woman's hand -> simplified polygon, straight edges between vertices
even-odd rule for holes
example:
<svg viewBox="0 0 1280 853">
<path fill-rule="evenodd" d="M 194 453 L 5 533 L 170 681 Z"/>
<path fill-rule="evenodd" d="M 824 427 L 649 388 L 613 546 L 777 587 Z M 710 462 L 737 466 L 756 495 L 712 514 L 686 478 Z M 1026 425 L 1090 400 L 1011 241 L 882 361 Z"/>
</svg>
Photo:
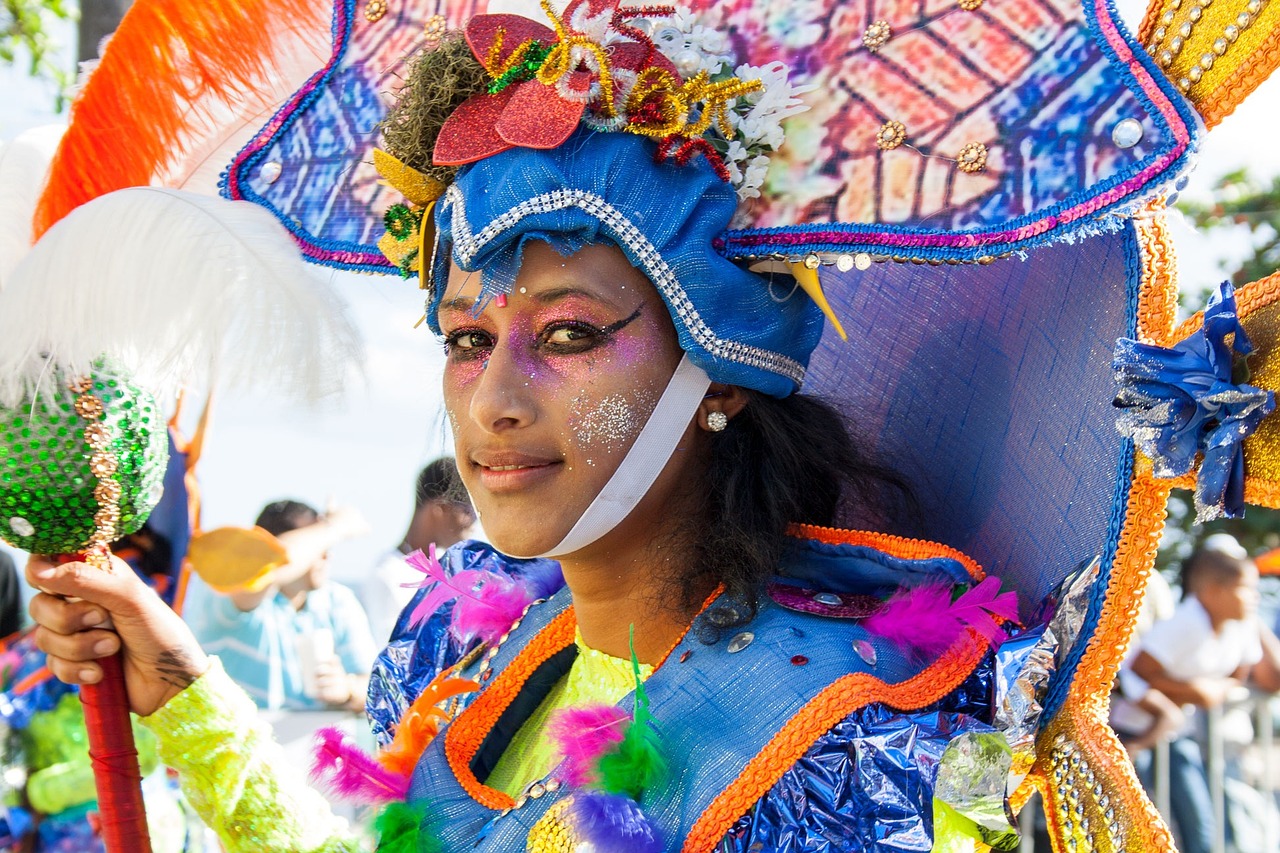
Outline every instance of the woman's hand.
<svg viewBox="0 0 1280 853">
<path fill-rule="evenodd" d="M 188 627 L 124 562 L 113 556 L 109 572 L 79 562 L 55 565 L 42 557 L 32 556 L 26 568 L 26 581 L 42 592 L 33 598 L 29 610 L 37 624 L 35 644 L 48 655 L 48 666 L 54 675 L 68 684 L 94 684 L 102 678 L 102 670 L 96 659 L 110 656 L 123 648 L 123 668 L 132 712 L 146 716 L 155 712 L 208 669 L 208 661 Z"/>
</svg>

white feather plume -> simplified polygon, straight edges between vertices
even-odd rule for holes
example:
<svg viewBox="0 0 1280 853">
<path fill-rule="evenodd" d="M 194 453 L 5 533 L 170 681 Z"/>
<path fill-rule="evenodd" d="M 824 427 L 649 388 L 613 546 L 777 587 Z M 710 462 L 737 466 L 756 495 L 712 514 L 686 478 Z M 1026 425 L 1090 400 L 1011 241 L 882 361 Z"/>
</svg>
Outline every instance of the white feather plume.
<svg viewBox="0 0 1280 853">
<path fill-rule="evenodd" d="M 326 283 L 315 279 L 289 235 L 269 212 L 254 204 L 153 187 L 115 191 L 80 206 L 49 230 L 16 268 L 0 298 L 0 406 L 12 406 L 37 388 L 53 365 L 73 375 L 84 373 L 100 357 L 107 356 L 155 392 L 168 393 L 184 383 L 207 384 L 217 381 L 317 399 L 339 391 L 346 376 L 360 364 L 360 342 L 342 304 Z"/>
<path fill-rule="evenodd" d="M 24 256 L 31 250 L 33 241 L 32 217 L 50 164 L 65 129 L 64 125 L 45 125 L 25 131 L 0 149 L 0 292 L 4 289 L 11 273 Z"/>
</svg>

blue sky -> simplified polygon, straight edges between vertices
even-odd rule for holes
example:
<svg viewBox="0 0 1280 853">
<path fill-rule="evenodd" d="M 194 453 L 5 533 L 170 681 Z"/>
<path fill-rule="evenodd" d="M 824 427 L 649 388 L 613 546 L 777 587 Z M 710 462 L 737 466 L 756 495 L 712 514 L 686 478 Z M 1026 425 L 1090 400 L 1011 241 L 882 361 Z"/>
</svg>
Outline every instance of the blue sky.
<svg viewBox="0 0 1280 853">
<path fill-rule="evenodd" d="M 264 502 L 290 496 L 323 506 L 330 499 L 357 506 L 371 521 L 372 533 L 334 549 L 333 569 L 338 578 L 355 579 L 364 574 L 380 553 L 399 541 L 410 512 L 413 480 L 420 466 L 448 448 L 448 435 L 439 395 L 440 347 L 428 330 L 411 328 L 421 314 L 421 296 L 413 284 L 391 277 L 324 273 L 346 301 L 367 342 L 366 383 L 352 389 L 344 400 L 311 412 L 264 398 L 227 393 L 219 399 L 204 459 L 199 468 L 206 529 L 226 524 L 248 525 Z M 1280 172 L 1280 158 L 1274 153 L 1275 109 L 1280 103 L 1280 78 L 1263 85 L 1237 113 L 1229 117 L 1208 137 L 1187 194 L 1203 195 L 1216 176 L 1246 163 L 1262 177 Z M 0 68 L 4 106 L 0 113 L 0 140 L 5 140 L 30 127 L 54 121 L 52 90 L 10 68 Z M 1217 260 L 1244 252 L 1246 242 L 1238 236 L 1216 236 L 1212 243 L 1175 222 L 1183 285 L 1195 289 L 1218 280 Z M 1122 14 L 1136 22 L 1141 6 L 1132 2 L 1121 4 Z M 66 44 L 74 36 L 68 27 L 59 35 Z"/>
</svg>

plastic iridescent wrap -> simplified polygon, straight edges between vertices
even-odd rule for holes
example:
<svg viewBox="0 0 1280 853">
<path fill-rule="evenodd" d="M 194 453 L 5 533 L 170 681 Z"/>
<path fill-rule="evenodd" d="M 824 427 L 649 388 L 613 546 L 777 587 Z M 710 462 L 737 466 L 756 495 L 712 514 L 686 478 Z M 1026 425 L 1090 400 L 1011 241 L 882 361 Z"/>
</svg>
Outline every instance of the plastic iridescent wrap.
<svg viewBox="0 0 1280 853">
<path fill-rule="evenodd" d="M 1031 769 L 1035 759 L 1035 739 L 1043 709 L 1043 698 L 1047 692 L 1049 680 L 1055 669 L 1055 656 L 1058 646 L 1055 635 L 1046 624 L 1011 636 L 997 651 L 995 674 L 997 684 L 994 725 L 1004 736 L 1007 746 L 1012 752 L 1009 791 L 1013 791 Z"/>
<path fill-rule="evenodd" d="M 420 625 L 414 626 L 410 617 L 421 600 L 435 588 L 433 583 L 417 591 L 398 619 L 388 644 L 372 666 L 367 696 L 366 711 L 376 740 L 381 747 L 390 742 L 396 724 L 429 681 L 441 671 L 459 660 L 468 649 L 451 637 L 448 631 L 455 604 L 451 601 L 444 603 Z M 555 561 L 538 559 L 522 560 L 501 555 L 485 542 L 465 539 L 437 556 L 445 572 L 450 578 L 462 571 L 475 570 L 525 577 L 536 584 L 535 593 L 540 599 L 549 597 L 563 586 L 563 578 Z"/>
<path fill-rule="evenodd" d="M 137 531 L 160 498 L 167 450 L 166 421 L 152 396 L 122 377 L 102 373 L 74 390 L 68 387 L 73 380 L 54 370 L 45 385 L 30 398 L 11 408 L 0 408 L 0 539 L 26 551 L 44 554 L 74 553 L 84 550 L 102 525 L 100 519 L 111 518 L 116 538 Z"/>
<path fill-rule="evenodd" d="M 1006 789 L 1013 758 L 1005 737 L 998 732 L 971 730 L 957 735 L 947 746 L 939 763 L 934 795 L 961 816 L 972 822 L 981 841 L 996 850 L 1012 850 L 1017 848 L 1020 838 L 1015 822 L 1007 804 Z"/>
</svg>

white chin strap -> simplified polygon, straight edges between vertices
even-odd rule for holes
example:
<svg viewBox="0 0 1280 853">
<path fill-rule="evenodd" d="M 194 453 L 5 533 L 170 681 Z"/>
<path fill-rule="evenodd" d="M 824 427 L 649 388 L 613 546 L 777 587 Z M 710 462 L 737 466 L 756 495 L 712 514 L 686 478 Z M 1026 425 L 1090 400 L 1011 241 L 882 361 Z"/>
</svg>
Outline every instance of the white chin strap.
<svg viewBox="0 0 1280 853">
<path fill-rule="evenodd" d="M 687 356 L 682 357 L 657 405 L 616 471 L 559 544 L 536 556 L 547 558 L 556 558 L 573 553 L 597 541 L 624 520 L 646 494 L 673 454 L 710 385 L 710 379 L 705 372 L 690 361 Z"/>
</svg>

